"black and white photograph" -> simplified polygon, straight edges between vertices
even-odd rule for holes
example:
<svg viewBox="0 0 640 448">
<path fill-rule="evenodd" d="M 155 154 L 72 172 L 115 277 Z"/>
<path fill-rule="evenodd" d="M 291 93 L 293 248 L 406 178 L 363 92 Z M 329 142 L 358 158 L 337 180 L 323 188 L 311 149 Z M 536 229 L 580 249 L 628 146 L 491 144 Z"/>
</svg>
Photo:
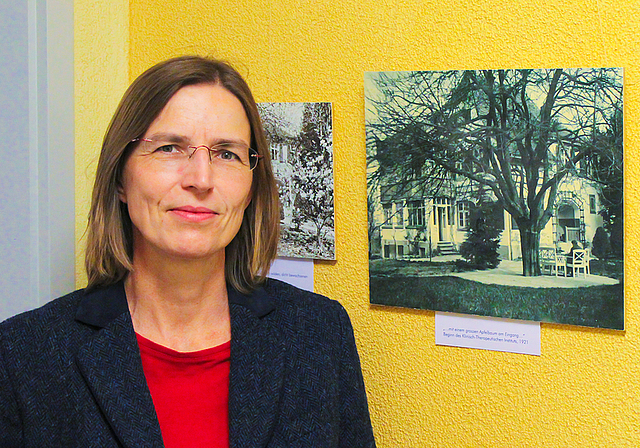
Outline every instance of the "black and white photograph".
<svg viewBox="0 0 640 448">
<path fill-rule="evenodd" d="M 332 114 L 331 103 L 321 102 L 315 103 L 259 103 L 258 106 L 271 151 L 273 170 L 278 183 L 282 211 L 281 216 L 281 237 L 278 256 L 283 257 L 335 260 L 335 252 Z"/>
<path fill-rule="evenodd" d="M 621 68 L 570 68 L 377 72 L 364 73 L 370 286 L 371 304 L 621 330 L 624 329 L 623 256 L 623 73 Z"/>
</svg>

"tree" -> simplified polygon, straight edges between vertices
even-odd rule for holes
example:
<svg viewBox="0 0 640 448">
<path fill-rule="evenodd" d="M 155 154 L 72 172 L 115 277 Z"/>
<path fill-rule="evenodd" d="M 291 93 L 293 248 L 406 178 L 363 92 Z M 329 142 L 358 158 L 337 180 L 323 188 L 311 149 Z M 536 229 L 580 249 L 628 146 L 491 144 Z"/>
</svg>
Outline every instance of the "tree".
<svg viewBox="0 0 640 448">
<path fill-rule="evenodd" d="M 283 142 L 288 138 L 295 136 L 299 129 L 298 124 L 289 114 L 291 107 L 291 103 L 259 103 L 258 108 L 265 133 L 270 144 Z"/>
<path fill-rule="evenodd" d="M 323 234 L 326 229 L 334 227 L 334 210 L 333 187 L 332 152 L 331 103 L 305 103 L 303 115 L 303 127 L 297 138 L 298 142 L 293 180 L 297 194 L 294 204 L 297 210 L 294 220 L 298 224 L 305 222 L 311 223 L 315 229 L 315 237 L 319 245 L 325 244 Z M 329 248 L 333 250 L 333 243 L 329 243 Z"/>
<path fill-rule="evenodd" d="M 448 183 L 466 179 L 468 188 L 485 192 L 513 217 L 520 231 L 524 276 L 541 275 L 538 260 L 540 233 L 553 214 L 559 185 L 569 175 L 586 177 L 587 158 L 593 157 L 604 148 L 596 144 L 594 136 L 612 126 L 612 119 L 622 106 L 622 87 L 620 73 L 615 69 L 505 70 L 373 73 L 365 82 L 368 87 L 366 117 L 368 170 L 370 186 L 382 189 L 390 177 L 398 183 L 416 188 L 416 183 L 423 183 L 423 190 L 447 188 Z"/>
<path fill-rule="evenodd" d="M 602 130 L 597 130 L 595 134 L 592 154 L 586 159 L 588 166 L 587 172 L 590 179 L 598 184 L 600 188 L 600 194 L 603 208 L 600 212 L 604 220 L 604 227 L 609 235 L 610 249 L 616 257 L 623 258 L 623 230 L 624 226 L 623 217 L 624 208 L 623 197 L 623 120 L 622 111 L 620 107 L 615 113 L 609 125 Z"/>
</svg>

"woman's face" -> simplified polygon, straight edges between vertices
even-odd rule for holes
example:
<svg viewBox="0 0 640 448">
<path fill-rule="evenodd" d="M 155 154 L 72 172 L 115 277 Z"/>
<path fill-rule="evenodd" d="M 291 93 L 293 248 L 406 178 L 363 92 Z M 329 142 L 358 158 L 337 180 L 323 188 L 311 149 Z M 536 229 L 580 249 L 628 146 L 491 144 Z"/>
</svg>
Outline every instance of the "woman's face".
<svg viewBox="0 0 640 448">
<path fill-rule="evenodd" d="M 251 201 L 252 172 L 247 169 L 230 170 L 220 165 L 229 159 L 229 155 L 210 154 L 206 148 L 197 149 L 189 158 L 183 157 L 178 164 L 171 156 L 179 146 L 211 146 L 222 143 L 230 143 L 247 148 L 251 141 L 250 125 L 240 101 L 222 86 L 209 84 L 198 84 L 180 89 L 170 100 L 146 132 L 144 139 L 152 142 L 143 142 L 136 147 L 125 164 L 120 199 L 126 204 L 133 225 L 134 241 L 134 258 L 164 256 L 194 259 L 224 257 L 224 249 L 238 232 L 246 208 Z M 165 145 L 159 150 L 154 142 L 175 142 L 176 146 Z M 209 157 L 220 157 L 217 163 Z"/>
</svg>

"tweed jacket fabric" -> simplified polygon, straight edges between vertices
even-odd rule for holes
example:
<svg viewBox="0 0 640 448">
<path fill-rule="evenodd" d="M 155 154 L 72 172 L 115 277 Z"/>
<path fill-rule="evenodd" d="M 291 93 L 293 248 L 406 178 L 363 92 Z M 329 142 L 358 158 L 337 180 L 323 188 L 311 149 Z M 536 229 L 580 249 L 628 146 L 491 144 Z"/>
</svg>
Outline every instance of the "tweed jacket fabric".
<svg viewBox="0 0 640 448">
<path fill-rule="evenodd" d="M 0 324 L 0 447 L 69 447 L 96 448 L 121 447 L 138 448 L 164 446 L 153 403 L 146 382 L 122 282 L 93 292 L 78 290 L 37 309 L 12 318 Z M 268 280 L 262 288 L 247 296 L 229 290 L 232 333 L 229 402 L 229 435 L 231 448 L 272 447 L 375 447 L 360 366 L 350 321 L 344 309 L 336 302 L 275 280 Z"/>
</svg>

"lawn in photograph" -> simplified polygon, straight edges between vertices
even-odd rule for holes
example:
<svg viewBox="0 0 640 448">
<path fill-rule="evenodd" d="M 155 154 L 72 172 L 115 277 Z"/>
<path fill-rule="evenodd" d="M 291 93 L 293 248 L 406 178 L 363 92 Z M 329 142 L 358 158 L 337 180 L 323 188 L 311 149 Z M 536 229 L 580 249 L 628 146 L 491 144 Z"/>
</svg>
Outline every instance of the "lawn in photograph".
<svg viewBox="0 0 640 448">
<path fill-rule="evenodd" d="M 324 259 L 334 260 L 335 253 L 332 124 L 332 114 L 331 103 L 259 103 L 258 107 L 264 126 L 271 152 L 273 170 L 278 183 L 281 205 L 281 238 L 278 254 L 281 257 Z"/>
<path fill-rule="evenodd" d="M 365 103 L 370 265 L 370 301 L 376 304 L 615 329 L 624 329 L 623 258 L 623 205 L 622 70 L 615 68 L 559 69 L 374 72 L 365 73 Z"/>
</svg>

